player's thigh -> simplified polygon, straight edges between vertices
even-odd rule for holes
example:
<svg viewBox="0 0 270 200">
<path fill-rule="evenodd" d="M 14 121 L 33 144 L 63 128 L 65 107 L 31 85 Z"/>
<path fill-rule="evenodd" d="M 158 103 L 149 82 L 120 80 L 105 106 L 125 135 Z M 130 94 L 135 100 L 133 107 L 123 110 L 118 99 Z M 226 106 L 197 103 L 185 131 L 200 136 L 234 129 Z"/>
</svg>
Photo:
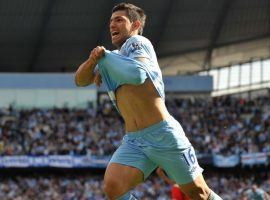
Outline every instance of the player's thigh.
<svg viewBox="0 0 270 200">
<path fill-rule="evenodd" d="M 156 168 L 156 164 L 151 161 L 145 154 L 138 145 L 136 141 L 130 142 L 124 141 L 116 151 L 113 155 L 107 168 L 105 174 L 104 181 L 105 191 L 107 194 L 112 194 L 112 196 L 119 196 L 119 194 L 123 194 L 131 189 L 148 177 L 151 172 Z"/>
<path fill-rule="evenodd" d="M 191 146 L 188 147 L 184 149 L 183 149 L 176 147 L 174 147 L 168 150 L 154 150 L 149 157 L 152 156 L 151 157 L 157 164 L 163 168 L 168 175 L 170 179 L 174 180 L 177 184 L 181 185 L 189 183 L 193 181 L 198 175 L 202 173 L 203 169 L 199 166 L 194 150 L 195 149 Z"/>
<path fill-rule="evenodd" d="M 186 184 L 180 185 L 181 190 L 192 199 L 200 200 L 201 199 L 207 199 L 210 193 L 210 190 L 203 177 L 202 174 L 200 174 L 191 182 Z"/>
<path fill-rule="evenodd" d="M 121 164 L 117 163 L 110 163 L 107 168 L 105 174 L 104 178 L 104 182 L 105 190 L 109 191 L 109 190 L 113 189 L 112 190 L 119 195 L 120 195 L 125 193 L 136 186 L 143 181 L 144 176 L 143 172 L 139 169 L 134 167 Z"/>
<path fill-rule="evenodd" d="M 200 200 L 207 199 L 209 195 L 210 191 L 202 175 L 203 170 L 198 163 L 194 148 L 191 146 L 185 149 L 174 148 L 170 151 L 166 152 L 166 159 L 160 161 L 160 164 L 169 176 L 172 179 L 178 184 L 180 185 L 182 191 L 190 197 L 190 199 Z"/>
</svg>

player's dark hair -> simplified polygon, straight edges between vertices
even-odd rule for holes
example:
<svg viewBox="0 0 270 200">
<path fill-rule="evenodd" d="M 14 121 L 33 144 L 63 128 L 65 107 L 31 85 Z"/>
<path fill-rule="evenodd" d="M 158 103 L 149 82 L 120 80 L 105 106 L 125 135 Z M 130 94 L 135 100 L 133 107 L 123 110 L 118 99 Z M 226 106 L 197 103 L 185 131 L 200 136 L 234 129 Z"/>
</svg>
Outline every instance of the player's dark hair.
<svg viewBox="0 0 270 200">
<path fill-rule="evenodd" d="M 112 12 L 113 13 L 117 11 L 121 11 L 122 10 L 126 11 L 127 15 L 127 16 L 131 22 L 138 20 L 141 22 L 141 26 L 139 30 L 139 34 L 142 35 L 144 26 L 145 24 L 146 18 L 146 14 L 145 16 L 144 10 L 132 4 L 128 3 L 120 3 L 113 7 Z"/>
</svg>

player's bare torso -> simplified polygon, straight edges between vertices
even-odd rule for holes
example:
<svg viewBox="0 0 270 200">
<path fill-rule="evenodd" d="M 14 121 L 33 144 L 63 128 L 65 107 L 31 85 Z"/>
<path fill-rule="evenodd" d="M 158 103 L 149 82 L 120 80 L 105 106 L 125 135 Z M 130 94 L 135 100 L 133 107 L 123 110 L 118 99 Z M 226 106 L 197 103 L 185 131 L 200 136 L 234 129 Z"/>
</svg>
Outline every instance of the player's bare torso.
<svg viewBox="0 0 270 200">
<path fill-rule="evenodd" d="M 127 84 L 123 85 L 117 89 L 116 94 L 116 99 L 118 107 L 125 122 L 125 128 L 127 132 L 140 130 L 150 126 L 163 120 L 168 118 L 169 114 L 167 110 L 164 102 L 157 92 L 151 80 L 147 79 L 143 84 L 139 85 L 133 85 Z"/>
</svg>

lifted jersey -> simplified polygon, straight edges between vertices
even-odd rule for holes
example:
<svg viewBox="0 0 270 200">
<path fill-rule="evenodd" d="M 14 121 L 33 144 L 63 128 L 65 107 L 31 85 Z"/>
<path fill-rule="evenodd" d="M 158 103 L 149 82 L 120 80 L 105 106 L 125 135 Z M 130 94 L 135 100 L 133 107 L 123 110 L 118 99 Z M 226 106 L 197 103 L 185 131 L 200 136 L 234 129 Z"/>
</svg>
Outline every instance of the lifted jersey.
<svg viewBox="0 0 270 200">
<path fill-rule="evenodd" d="M 108 93 L 115 107 L 119 111 L 117 107 L 116 102 L 115 93 L 118 87 L 124 84 L 129 84 L 138 85 L 143 83 L 148 78 L 150 78 L 159 94 L 163 99 L 165 98 L 164 87 L 161 71 L 158 64 L 155 52 L 151 43 L 149 40 L 142 36 L 137 35 L 127 39 L 118 52 L 118 53 L 105 50 L 105 56 L 100 59 L 98 63 L 98 67 L 103 81 L 108 89 Z M 144 58 L 144 62 L 138 61 L 138 58 Z"/>
</svg>

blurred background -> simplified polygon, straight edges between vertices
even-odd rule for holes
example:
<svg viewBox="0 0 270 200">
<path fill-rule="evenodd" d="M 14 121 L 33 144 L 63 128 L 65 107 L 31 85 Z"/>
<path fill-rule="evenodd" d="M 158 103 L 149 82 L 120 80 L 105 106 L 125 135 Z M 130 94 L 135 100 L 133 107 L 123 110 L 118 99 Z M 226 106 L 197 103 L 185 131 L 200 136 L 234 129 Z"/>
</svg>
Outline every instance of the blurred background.
<svg viewBox="0 0 270 200">
<path fill-rule="evenodd" d="M 101 200 L 105 198 L 102 188 L 102 181 L 105 168 L 112 154 L 119 145 L 124 134 L 123 121 L 111 104 L 104 87 L 98 88 L 94 86 L 76 88 L 74 81 L 74 74 L 79 64 L 86 60 L 94 47 L 100 44 L 113 51 L 108 28 L 112 7 L 123 1 L 113 0 L 38 0 L 0 0 L 0 179 L 0 198 L 6 200 L 42 199 L 89 200 Z M 128 2 L 143 8 L 147 15 L 146 26 L 143 35 L 150 39 L 157 53 L 165 84 L 166 103 L 170 112 L 182 125 L 188 137 L 194 146 L 200 163 L 205 170 L 204 175 L 209 185 L 226 200 L 253 199 L 250 194 L 252 185 L 256 184 L 262 191 L 270 193 L 270 172 L 269 168 L 270 156 L 270 0 L 150 0 L 144 1 L 128 0 Z M 135 188 L 133 192 L 140 200 L 170 200 L 170 187 L 153 173 L 147 181 Z"/>
</svg>

